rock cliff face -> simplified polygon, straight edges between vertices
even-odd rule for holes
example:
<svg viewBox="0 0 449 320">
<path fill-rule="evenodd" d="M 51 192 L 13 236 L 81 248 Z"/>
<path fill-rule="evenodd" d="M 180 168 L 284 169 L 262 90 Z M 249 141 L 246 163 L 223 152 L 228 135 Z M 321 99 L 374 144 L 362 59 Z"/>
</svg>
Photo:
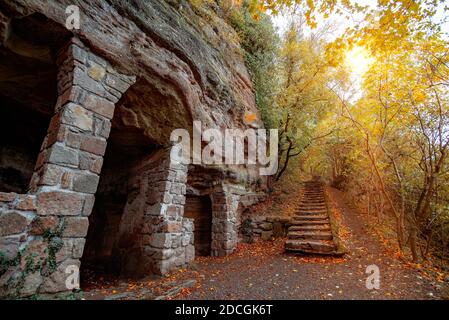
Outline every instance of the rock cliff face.
<svg viewBox="0 0 449 320">
<path fill-rule="evenodd" d="M 188 1 L 103 1 L 47 1 L 19 0 L 3 3 L 3 15 L 20 19 L 24 16 L 39 13 L 63 26 L 68 16 L 64 10 L 71 4 L 79 5 L 81 17 L 81 29 L 72 31 L 94 52 L 109 61 L 118 71 L 138 77 L 137 85 L 128 102 L 132 111 L 124 112 L 125 122 L 141 128 L 147 127 L 147 123 L 157 120 L 161 127 L 168 121 L 179 127 L 188 127 L 186 121 L 192 119 L 201 120 L 208 126 L 214 124 L 220 127 L 243 127 L 242 115 L 245 110 L 258 114 L 255 105 L 251 82 L 242 57 L 235 32 L 219 17 L 220 11 L 217 5 L 206 9 L 193 7 Z M 38 26 L 36 21 L 33 32 L 45 39 L 45 35 L 56 30 L 43 30 L 50 24 Z M 152 138 L 162 141 L 168 130 L 164 126 L 164 130 L 149 132 Z M 150 100 L 141 98 L 149 96 Z"/>
<path fill-rule="evenodd" d="M 150 273 L 162 274 L 193 261 L 195 254 L 195 235 L 211 242 L 201 244 L 202 248 L 210 248 L 210 255 L 226 255 L 233 251 L 238 240 L 241 210 L 261 197 L 265 181 L 257 175 L 257 167 L 187 165 L 175 163 L 171 157 L 170 132 L 178 127 L 192 131 L 192 121 L 200 120 L 204 128 L 245 128 L 244 115 L 249 112 L 257 117 L 252 127 L 262 127 L 256 106 L 250 76 L 247 72 L 235 32 L 223 19 L 218 5 L 196 6 L 187 1 L 155 0 L 107 0 L 75 1 L 7 0 L 0 3 L 0 103 L 2 139 L 0 149 L 0 296 L 43 294 L 70 290 L 68 275 L 77 275 L 78 265 L 96 268 L 100 264 L 111 272 L 139 275 Z M 66 30 L 66 7 L 77 4 L 80 14 L 80 29 Z M 198 226 L 199 221 L 206 221 L 211 226 Z M 200 203 L 205 196 L 209 205 Z M 185 205 L 190 217 L 184 216 Z M 196 234 L 194 225 L 202 232 Z"/>
</svg>

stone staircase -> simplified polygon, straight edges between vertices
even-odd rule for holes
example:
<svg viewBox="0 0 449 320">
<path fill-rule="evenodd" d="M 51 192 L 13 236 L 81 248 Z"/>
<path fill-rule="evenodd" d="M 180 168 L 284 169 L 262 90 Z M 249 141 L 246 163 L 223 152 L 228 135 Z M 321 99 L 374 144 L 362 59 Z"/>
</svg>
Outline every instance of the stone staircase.
<svg viewBox="0 0 449 320">
<path fill-rule="evenodd" d="M 314 180 L 305 183 L 305 191 L 301 202 L 297 210 L 287 233 L 288 239 L 285 244 L 286 251 L 309 254 L 335 254 L 337 250 L 336 246 L 334 242 L 324 194 L 323 185 L 319 180 Z"/>
</svg>

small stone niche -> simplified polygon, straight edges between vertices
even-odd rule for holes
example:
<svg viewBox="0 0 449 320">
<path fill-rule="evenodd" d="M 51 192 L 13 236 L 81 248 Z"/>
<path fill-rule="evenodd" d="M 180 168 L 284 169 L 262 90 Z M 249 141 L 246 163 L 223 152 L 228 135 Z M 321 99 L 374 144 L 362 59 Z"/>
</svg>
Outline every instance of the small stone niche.
<svg viewBox="0 0 449 320">
<path fill-rule="evenodd" d="M 184 210 L 184 217 L 193 219 L 194 227 L 194 244 L 196 256 L 209 256 L 211 253 L 212 215 L 212 205 L 210 197 L 207 195 L 203 196 L 187 195 Z"/>
<path fill-rule="evenodd" d="M 88 269 L 99 274 L 123 274 L 125 266 L 133 251 L 140 250 L 141 234 L 140 230 L 142 223 L 143 210 L 136 212 L 126 212 L 136 209 L 129 205 L 140 195 L 140 185 L 133 184 L 135 172 L 131 168 L 141 159 L 155 151 L 155 146 L 149 141 L 140 136 L 138 131 L 134 131 L 134 136 L 129 132 L 122 132 L 116 128 L 112 128 L 106 151 L 93 211 L 89 217 L 89 228 L 82 263 L 82 269 Z M 140 261 L 134 261 L 137 266 Z M 125 234 L 124 230 L 130 231 Z"/>
</svg>

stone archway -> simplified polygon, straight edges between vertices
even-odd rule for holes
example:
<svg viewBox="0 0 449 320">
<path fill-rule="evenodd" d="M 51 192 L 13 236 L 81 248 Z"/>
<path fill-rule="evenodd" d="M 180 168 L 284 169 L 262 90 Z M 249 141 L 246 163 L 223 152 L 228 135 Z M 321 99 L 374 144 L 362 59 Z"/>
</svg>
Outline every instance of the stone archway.
<svg viewBox="0 0 449 320">
<path fill-rule="evenodd" d="M 68 290 L 66 282 L 68 266 L 76 268 L 83 251 L 88 225 L 88 217 L 91 211 L 98 182 L 115 104 L 127 87 L 133 83 L 134 78 L 122 75 L 114 71 L 106 61 L 92 53 L 78 38 L 72 38 L 58 51 L 52 51 L 50 56 L 55 56 L 57 75 L 57 97 L 52 109 L 50 101 L 42 106 L 53 114 L 35 164 L 27 194 L 0 193 L 0 218 L 17 225 L 19 221 L 22 229 L 11 228 L 11 224 L 5 227 L 6 235 L 2 232 L 0 241 L 2 253 L 5 246 L 21 248 L 19 260 L 27 261 L 26 268 L 24 263 L 14 264 L 7 270 L 2 270 L 0 295 L 15 295 L 24 296 L 36 293 L 54 293 Z M 34 24 L 34 16 L 24 22 Z"/>
</svg>

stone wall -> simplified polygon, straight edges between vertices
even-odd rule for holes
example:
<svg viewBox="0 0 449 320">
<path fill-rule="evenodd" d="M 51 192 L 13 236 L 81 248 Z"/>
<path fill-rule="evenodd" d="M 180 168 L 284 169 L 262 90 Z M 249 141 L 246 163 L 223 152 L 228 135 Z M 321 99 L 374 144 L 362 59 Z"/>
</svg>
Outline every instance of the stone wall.
<svg viewBox="0 0 449 320">
<path fill-rule="evenodd" d="M 67 266 L 79 266 L 88 227 L 88 217 L 91 212 L 101 169 L 112 117 L 114 112 L 114 105 L 135 79 L 118 73 L 103 59 L 95 55 L 76 38 L 72 38 L 68 44 L 59 51 L 57 59 L 58 70 L 58 98 L 52 118 L 38 157 L 27 195 L 2 194 L 0 219 L 6 223 L 1 233 L 2 268 L 0 277 L 1 295 L 17 295 L 24 296 L 40 292 L 53 293 L 67 290 L 65 281 L 67 277 L 66 270 Z"/>
<path fill-rule="evenodd" d="M 133 173 L 129 183 L 133 189 L 138 190 L 136 194 L 130 193 L 123 215 L 119 233 L 118 248 L 126 264 L 124 268 L 125 272 L 135 274 L 147 274 L 152 271 L 157 274 L 164 274 L 174 269 L 185 265 L 194 259 L 193 234 L 193 221 L 183 218 L 186 188 L 185 183 L 187 179 L 187 166 L 170 160 L 170 148 L 158 151 L 146 159 L 142 160 L 132 171 Z M 134 250 L 129 251 L 128 238 L 132 238 Z M 135 233 L 139 234 L 137 242 Z"/>
<path fill-rule="evenodd" d="M 239 230 L 240 241 L 245 242 L 251 243 L 260 239 L 265 241 L 270 240 L 277 237 L 284 237 L 287 235 L 287 231 L 291 224 L 291 217 L 267 216 L 259 216 L 251 215 L 245 214 L 247 215 L 243 215 L 242 220 L 241 228 Z"/>
</svg>

